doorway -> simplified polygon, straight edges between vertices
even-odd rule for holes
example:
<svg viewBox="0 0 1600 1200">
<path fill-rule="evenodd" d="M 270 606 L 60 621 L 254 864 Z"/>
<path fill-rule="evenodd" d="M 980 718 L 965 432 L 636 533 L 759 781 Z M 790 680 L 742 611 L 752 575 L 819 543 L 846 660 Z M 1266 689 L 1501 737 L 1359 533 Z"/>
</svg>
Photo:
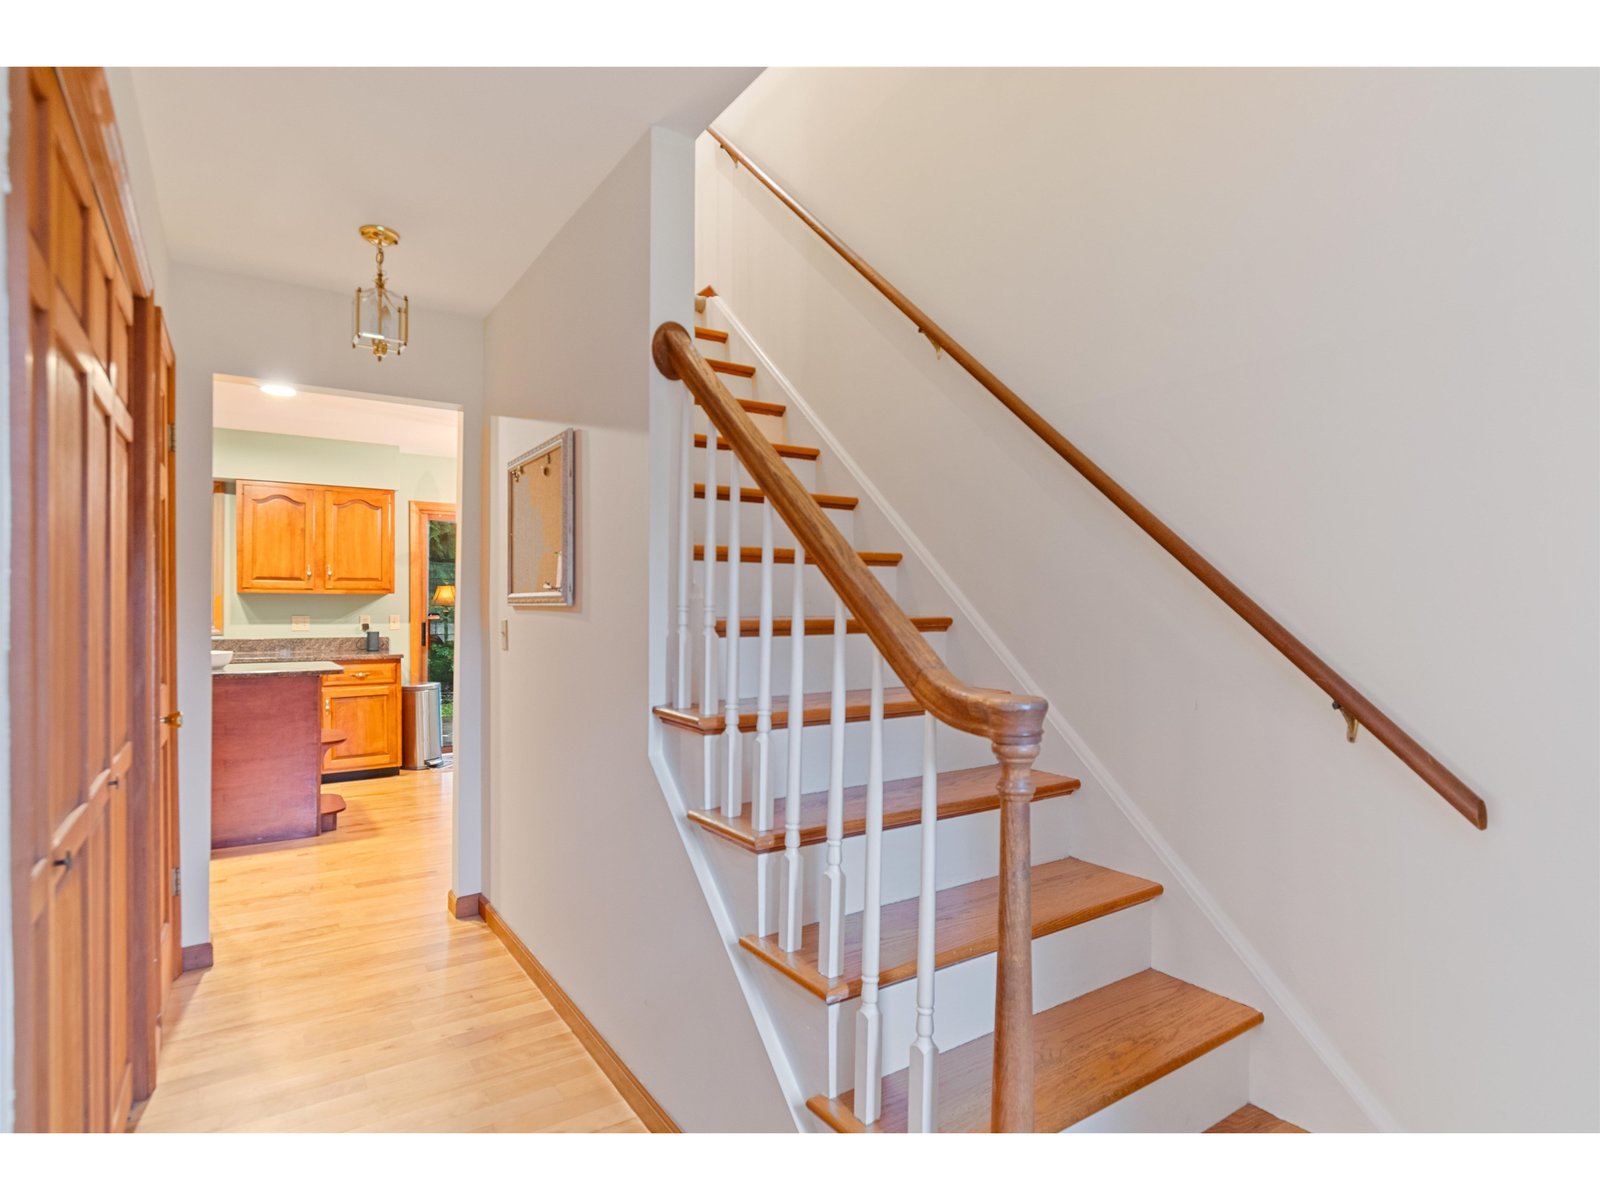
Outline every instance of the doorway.
<svg viewBox="0 0 1600 1200">
<path fill-rule="evenodd" d="M 410 504 L 410 622 L 414 644 L 412 682 L 439 682 L 441 693 L 440 703 L 443 750 L 453 752 L 456 643 L 457 519 L 455 504 L 419 501 Z"/>
</svg>

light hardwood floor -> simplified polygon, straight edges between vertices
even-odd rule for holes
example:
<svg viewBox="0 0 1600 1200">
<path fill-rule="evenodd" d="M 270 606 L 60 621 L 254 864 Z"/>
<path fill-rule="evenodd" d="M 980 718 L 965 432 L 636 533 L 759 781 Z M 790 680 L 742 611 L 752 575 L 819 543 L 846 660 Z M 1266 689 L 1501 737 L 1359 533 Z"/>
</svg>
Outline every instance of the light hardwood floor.
<svg viewBox="0 0 1600 1200">
<path fill-rule="evenodd" d="M 174 986 L 173 1021 L 159 1061 L 158 1087 L 138 1121 L 139 1131 L 644 1131 L 633 1112 L 533 984 L 481 920 L 456 921 L 448 913 L 451 771 L 343 783 L 337 788 L 349 803 L 336 833 L 263 847 L 218 851 L 212 862 L 212 925 L 215 967 L 183 975 Z"/>
</svg>

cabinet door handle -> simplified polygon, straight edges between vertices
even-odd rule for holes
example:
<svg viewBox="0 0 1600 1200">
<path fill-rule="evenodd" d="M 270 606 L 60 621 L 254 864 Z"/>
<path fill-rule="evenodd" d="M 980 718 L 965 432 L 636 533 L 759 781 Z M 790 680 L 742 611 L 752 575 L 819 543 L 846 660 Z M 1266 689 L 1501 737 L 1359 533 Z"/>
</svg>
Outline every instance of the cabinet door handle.
<svg viewBox="0 0 1600 1200">
<path fill-rule="evenodd" d="M 359 679 L 368 677 L 371 673 L 368 671 L 351 672 L 352 679 L 353 678 Z"/>
<path fill-rule="evenodd" d="M 326 566 L 326 575 L 327 579 L 331 580 L 332 576 L 332 572 L 331 563 Z"/>
<path fill-rule="evenodd" d="M 306 577 L 309 581 L 312 574 L 312 569 L 309 564 L 306 569 Z"/>
</svg>

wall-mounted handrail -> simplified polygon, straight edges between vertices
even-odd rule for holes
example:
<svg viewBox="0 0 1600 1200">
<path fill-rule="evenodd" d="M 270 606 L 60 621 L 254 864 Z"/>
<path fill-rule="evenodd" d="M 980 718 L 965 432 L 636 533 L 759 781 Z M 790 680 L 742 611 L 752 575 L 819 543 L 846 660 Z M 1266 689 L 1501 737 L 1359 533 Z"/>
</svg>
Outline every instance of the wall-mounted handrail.
<svg viewBox="0 0 1600 1200">
<path fill-rule="evenodd" d="M 1327 694 L 1345 718 L 1351 741 L 1358 726 L 1364 726 L 1475 827 L 1486 829 L 1487 811 L 1484 800 L 1337 672 L 1032 408 L 931 318 L 840 239 L 724 135 L 714 128 L 708 131 L 736 163 L 745 169 L 917 326 L 917 331 L 958 363 L 1017 418 Z"/>
<path fill-rule="evenodd" d="M 715 434 L 706 436 L 708 458 L 721 438 L 799 542 L 795 563 L 817 568 L 900 680 L 929 714 L 954 728 L 989 739 L 1000 766 L 1000 850 L 996 1013 L 991 1124 L 996 1131 L 1032 1131 L 1034 1112 L 1031 961 L 1032 940 L 1029 809 L 1034 791 L 1030 768 L 1039 751 L 1047 705 L 1043 698 L 972 687 L 955 677 L 801 483 L 697 350 L 684 326 L 671 321 L 656 329 L 652 342 L 653 361 L 664 377 L 682 381 L 704 410 Z M 836 641 L 835 709 L 842 714 L 842 642 Z M 738 562 L 736 514 L 730 518 L 729 569 L 735 572 Z M 875 675 L 875 734 L 881 737 L 881 683 Z M 724 728 L 737 732 L 737 701 L 732 702 Z M 737 467 L 730 479 L 730 505 L 739 495 Z M 741 613 L 730 606 L 727 627 L 736 632 Z M 704 484 L 708 508 L 716 497 L 714 478 Z M 704 562 L 711 565 L 716 549 L 707 538 Z M 798 775 L 785 804 L 798 802 Z M 737 686 L 736 671 L 729 669 L 729 691 Z M 829 782 L 843 782 L 836 766 Z M 830 797 L 830 824 L 837 807 Z M 842 612 L 835 628 L 844 629 Z"/>
</svg>

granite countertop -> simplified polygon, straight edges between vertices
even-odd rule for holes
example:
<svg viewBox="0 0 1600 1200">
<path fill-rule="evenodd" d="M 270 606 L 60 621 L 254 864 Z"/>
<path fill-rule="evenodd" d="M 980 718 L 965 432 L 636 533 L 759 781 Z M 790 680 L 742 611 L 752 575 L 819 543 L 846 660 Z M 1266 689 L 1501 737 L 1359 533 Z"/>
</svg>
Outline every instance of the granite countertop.
<svg viewBox="0 0 1600 1200">
<path fill-rule="evenodd" d="M 322 675 L 342 673 L 343 669 L 338 663 L 324 660 L 301 661 L 297 660 L 252 662 L 232 662 L 211 672 L 215 676 L 255 676 Z"/>
<path fill-rule="evenodd" d="M 380 637 L 381 650 L 366 651 L 363 636 L 350 637 L 304 638 L 225 638 L 212 641 L 212 649 L 234 651 L 234 665 L 272 663 L 324 661 L 397 661 L 403 656 L 390 650 L 388 637 Z"/>
</svg>

